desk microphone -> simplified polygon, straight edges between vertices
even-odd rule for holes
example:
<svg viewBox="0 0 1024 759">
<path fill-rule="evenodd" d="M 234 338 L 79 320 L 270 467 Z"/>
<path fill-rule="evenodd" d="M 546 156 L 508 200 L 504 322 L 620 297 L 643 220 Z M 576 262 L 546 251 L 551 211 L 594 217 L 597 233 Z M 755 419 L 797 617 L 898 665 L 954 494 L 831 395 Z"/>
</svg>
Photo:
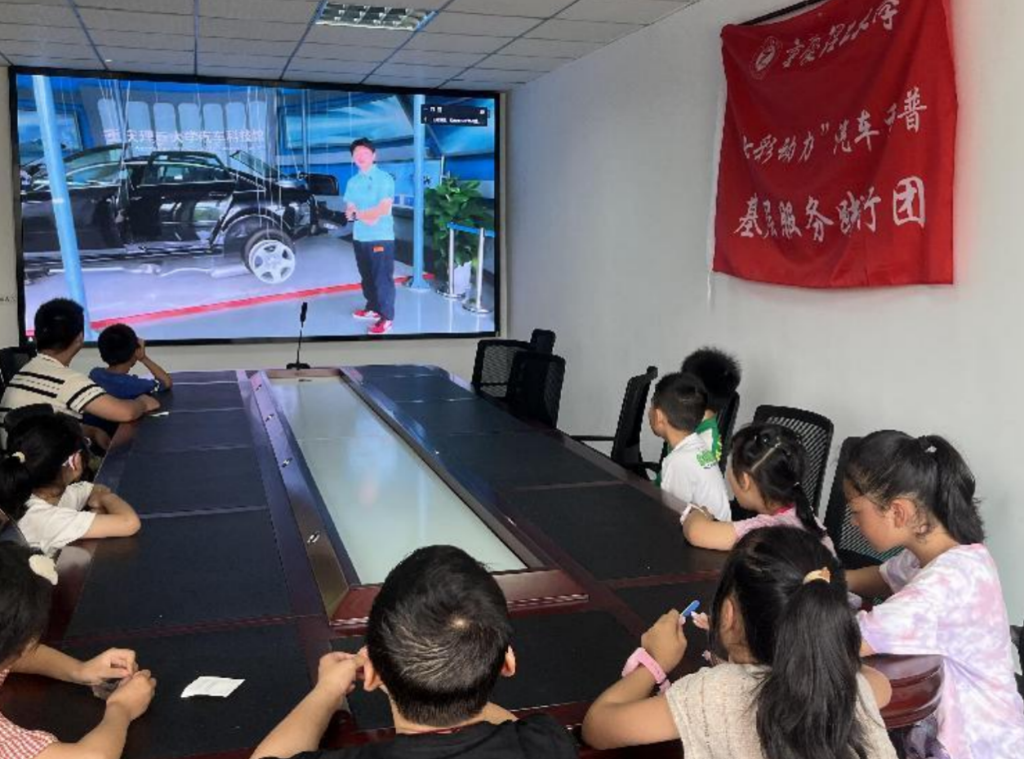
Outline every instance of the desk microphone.
<svg viewBox="0 0 1024 759">
<path fill-rule="evenodd" d="M 287 370 L 301 370 L 310 369 L 309 365 L 300 361 L 301 350 L 302 346 L 304 326 L 306 320 L 308 308 L 308 303 L 304 301 L 301 306 L 300 313 L 300 327 L 295 362 L 287 364 Z"/>
</svg>

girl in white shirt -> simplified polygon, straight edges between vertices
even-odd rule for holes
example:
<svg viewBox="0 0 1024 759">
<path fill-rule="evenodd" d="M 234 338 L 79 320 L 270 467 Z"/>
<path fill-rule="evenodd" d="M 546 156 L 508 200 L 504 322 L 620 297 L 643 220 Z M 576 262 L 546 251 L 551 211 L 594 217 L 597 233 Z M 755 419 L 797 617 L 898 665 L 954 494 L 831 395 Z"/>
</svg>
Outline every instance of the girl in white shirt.
<svg viewBox="0 0 1024 759">
<path fill-rule="evenodd" d="M 8 439 L 7 453 L 0 462 L 0 506 L 17 524 L 29 545 L 50 555 L 73 541 L 84 538 L 122 537 L 135 534 L 141 527 L 140 519 L 130 505 L 103 486 L 81 481 L 86 453 L 86 444 L 78 421 L 64 415 L 56 414 L 27 419 L 12 431 Z"/>
</svg>

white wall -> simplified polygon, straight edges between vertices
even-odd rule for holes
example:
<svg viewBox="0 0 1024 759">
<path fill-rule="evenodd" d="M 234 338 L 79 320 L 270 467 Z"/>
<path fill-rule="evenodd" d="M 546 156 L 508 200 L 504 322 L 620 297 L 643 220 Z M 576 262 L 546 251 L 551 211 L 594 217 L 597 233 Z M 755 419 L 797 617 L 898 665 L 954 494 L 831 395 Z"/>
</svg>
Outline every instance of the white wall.
<svg viewBox="0 0 1024 759">
<path fill-rule="evenodd" d="M 780 0 L 704 0 L 678 14 L 515 91 L 511 98 L 509 133 L 511 332 L 521 336 L 539 322 L 558 331 L 558 349 L 568 360 L 561 427 L 576 432 L 613 430 L 625 379 L 650 363 L 670 372 L 693 347 L 712 342 L 736 351 L 744 364 L 742 423 L 763 403 L 794 405 L 818 411 L 835 420 L 837 440 L 883 427 L 947 434 L 967 456 L 978 478 L 991 547 L 999 563 L 1011 615 L 1018 621 L 1024 614 L 1024 523 L 1014 489 L 1024 453 L 1024 397 L 1016 385 L 1024 365 L 1016 331 L 1024 320 L 1021 190 L 1024 69 L 1018 54 L 1024 45 L 1024 4 L 1018 0 L 952 1 L 961 111 L 957 176 L 956 287 L 818 293 L 715 277 L 711 302 L 707 295 L 706 238 L 717 105 L 722 80 L 719 34 L 724 23 L 743 21 L 784 5 Z"/>
<path fill-rule="evenodd" d="M 414 363 L 439 365 L 467 379 L 471 377 L 477 340 L 460 338 L 448 340 L 415 340 L 350 343 L 310 343 L 303 348 L 303 360 L 313 365 L 352 365 L 374 363 Z M 0 66 L 0 346 L 15 345 L 18 340 L 17 313 L 17 291 L 13 224 L 12 183 L 6 179 L 11 173 L 10 129 L 7 68 Z M 281 367 L 294 358 L 294 346 L 275 344 L 269 345 L 185 347 L 154 348 L 153 356 L 170 370 Z M 74 366 L 85 371 L 99 363 L 96 350 L 85 350 L 75 359 Z"/>
</svg>

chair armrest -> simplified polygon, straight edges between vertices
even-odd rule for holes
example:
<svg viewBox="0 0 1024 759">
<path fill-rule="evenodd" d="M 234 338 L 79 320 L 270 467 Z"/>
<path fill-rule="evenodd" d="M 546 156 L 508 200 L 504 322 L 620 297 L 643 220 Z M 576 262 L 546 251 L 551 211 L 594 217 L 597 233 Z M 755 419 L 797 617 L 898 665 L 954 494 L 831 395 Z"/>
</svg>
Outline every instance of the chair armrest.
<svg viewBox="0 0 1024 759">
<path fill-rule="evenodd" d="M 615 437 L 609 436 L 573 435 L 572 435 L 571 438 L 579 442 L 613 442 Z"/>
</svg>

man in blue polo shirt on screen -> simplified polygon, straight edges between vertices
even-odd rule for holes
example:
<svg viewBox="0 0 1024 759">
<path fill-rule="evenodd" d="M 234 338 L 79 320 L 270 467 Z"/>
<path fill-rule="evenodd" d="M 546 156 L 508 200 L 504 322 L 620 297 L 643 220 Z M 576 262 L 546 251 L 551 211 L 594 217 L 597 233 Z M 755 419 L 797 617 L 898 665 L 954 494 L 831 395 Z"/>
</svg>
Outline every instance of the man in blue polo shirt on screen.
<svg viewBox="0 0 1024 759">
<path fill-rule="evenodd" d="M 350 147 L 353 161 L 359 171 L 347 183 L 344 194 L 347 218 L 354 222 L 353 243 L 366 306 L 353 312 L 354 318 L 375 321 L 368 331 L 370 335 L 383 335 L 391 329 L 394 318 L 395 296 L 394 270 L 395 248 L 392 208 L 395 194 L 395 183 L 393 177 L 376 166 L 376 148 L 368 138 L 354 140 Z"/>
</svg>

